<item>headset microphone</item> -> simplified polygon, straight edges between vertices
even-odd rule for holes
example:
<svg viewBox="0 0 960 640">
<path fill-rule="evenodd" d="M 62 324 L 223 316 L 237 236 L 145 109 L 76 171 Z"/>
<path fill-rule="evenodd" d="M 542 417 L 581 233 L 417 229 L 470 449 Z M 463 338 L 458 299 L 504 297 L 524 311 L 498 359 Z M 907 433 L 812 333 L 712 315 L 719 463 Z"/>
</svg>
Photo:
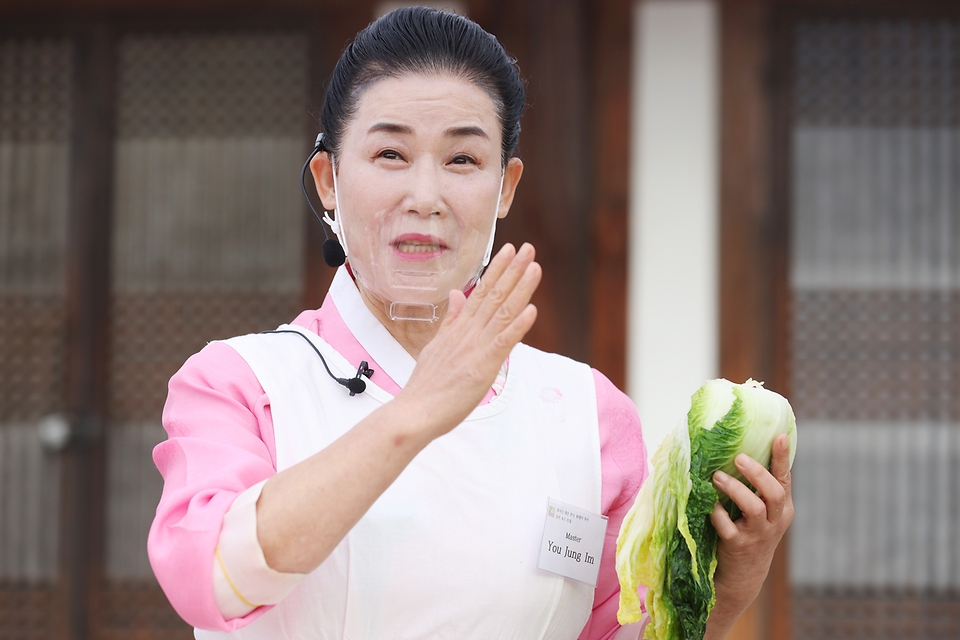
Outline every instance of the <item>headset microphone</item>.
<svg viewBox="0 0 960 640">
<path fill-rule="evenodd" d="M 338 267 L 344 264 L 346 257 L 342 246 L 337 239 L 333 238 L 327 237 L 323 243 L 321 249 L 324 261 L 329 267 Z M 326 236 L 326 229 L 324 231 Z"/>
<path fill-rule="evenodd" d="M 314 207 L 307 192 L 305 185 L 306 172 L 312 159 L 319 153 L 327 150 L 324 145 L 324 134 L 320 133 L 317 137 L 314 149 L 302 167 L 300 186 L 309 207 L 320 224 L 325 237 L 321 249 L 324 261 L 329 267 L 338 267 L 345 263 L 346 256 L 343 247 L 336 238 L 331 238 L 324 223 Z"/>
</svg>

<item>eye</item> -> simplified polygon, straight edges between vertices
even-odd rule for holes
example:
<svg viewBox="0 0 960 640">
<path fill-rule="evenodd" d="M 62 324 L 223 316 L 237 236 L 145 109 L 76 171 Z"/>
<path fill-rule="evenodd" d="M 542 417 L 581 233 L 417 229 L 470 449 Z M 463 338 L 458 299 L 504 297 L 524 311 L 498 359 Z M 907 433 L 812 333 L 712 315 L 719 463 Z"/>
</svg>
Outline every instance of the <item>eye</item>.
<svg viewBox="0 0 960 640">
<path fill-rule="evenodd" d="M 402 155 L 398 152 L 392 149 L 385 149 L 378 153 L 377 157 L 389 160 L 401 160 L 403 159 Z"/>
<path fill-rule="evenodd" d="M 457 165 L 477 164 L 477 161 L 469 155 L 462 154 L 458 154 L 452 158 L 451 163 Z"/>
</svg>

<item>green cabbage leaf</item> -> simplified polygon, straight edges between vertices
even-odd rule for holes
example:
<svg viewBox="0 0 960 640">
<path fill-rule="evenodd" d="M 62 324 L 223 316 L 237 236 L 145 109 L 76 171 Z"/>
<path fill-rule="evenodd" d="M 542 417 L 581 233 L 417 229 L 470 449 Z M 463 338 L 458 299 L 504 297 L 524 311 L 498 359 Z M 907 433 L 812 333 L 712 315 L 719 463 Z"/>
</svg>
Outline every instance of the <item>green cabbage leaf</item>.
<svg viewBox="0 0 960 640">
<path fill-rule="evenodd" d="M 721 379 L 707 382 L 693 394 L 687 416 L 663 441 L 652 459 L 652 470 L 621 526 L 617 543 L 616 566 L 621 586 L 618 619 L 622 625 L 641 620 L 643 613 L 637 590 L 640 584 L 646 586 L 646 610 L 650 619 L 643 637 L 653 640 L 703 640 L 708 616 L 716 601 L 714 575 L 717 564 L 717 535 L 708 517 L 719 500 L 734 518 L 740 516 L 735 504 L 715 489 L 711 480 L 717 469 L 746 482 L 735 466 L 734 457 L 743 452 L 769 468 L 773 440 L 783 432 L 789 436 L 791 467 L 796 452 L 796 421 L 788 400 L 752 380 L 740 385 Z"/>
</svg>

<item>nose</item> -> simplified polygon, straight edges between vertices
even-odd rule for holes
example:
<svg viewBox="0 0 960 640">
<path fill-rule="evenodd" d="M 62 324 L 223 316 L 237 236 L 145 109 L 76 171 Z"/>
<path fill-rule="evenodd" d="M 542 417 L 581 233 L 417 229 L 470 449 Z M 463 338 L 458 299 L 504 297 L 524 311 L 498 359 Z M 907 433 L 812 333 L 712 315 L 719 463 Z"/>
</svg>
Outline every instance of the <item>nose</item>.
<svg viewBox="0 0 960 640">
<path fill-rule="evenodd" d="M 446 212 L 443 195 L 443 179 L 441 170 L 434 162 L 422 161 L 415 164 L 410 175 L 407 212 L 422 216 L 441 215 Z"/>
</svg>

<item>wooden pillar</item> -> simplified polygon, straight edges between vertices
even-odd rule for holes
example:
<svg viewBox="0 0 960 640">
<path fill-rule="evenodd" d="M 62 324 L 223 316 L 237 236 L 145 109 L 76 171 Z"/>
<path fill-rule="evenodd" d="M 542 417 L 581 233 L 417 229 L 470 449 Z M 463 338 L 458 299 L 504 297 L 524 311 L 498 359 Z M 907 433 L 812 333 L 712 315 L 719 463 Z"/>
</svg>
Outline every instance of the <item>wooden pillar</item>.
<svg viewBox="0 0 960 640">
<path fill-rule="evenodd" d="M 72 102 L 67 273 L 67 339 L 65 385 L 65 404 L 70 416 L 72 435 L 63 455 L 60 535 L 61 594 L 64 599 L 65 637 L 76 640 L 94 637 L 99 596 L 102 590 L 106 458 L 104 432 L 107 402 L 109 304 L 110 300 L 110 244 L 112 192 L 114 82 L 116 45 L 110 28 L 103 24 L 93 24 L 79 31 L 74 41 L 74 77 Z"/>
<path fill-rule="evenodd" d="M 498 223 L 496 244 L 530 242 L 537 248 L 537 259 L 543 267 L 543 280 L 533 299 L 539 310 L 538 320 L 524 341 L 544 350 L 558 352 L 583 361 L 588 357 L 589 344 L 590 186 L 593 176 L 592 157 L 588 152 L 589 105 L 586 30 L 589 8 L 582 0 L 530 0 L 519 3 L 472 2 L 469 6 L 470 17 L 496 36 L 508 52 L 518 58 L 522 76 L 527 80 L 527 107 L 521 121 L 520 154 L 526 166 L 510 215 Z"/>
<path fill-rule="evenodd" d="M 773 111 L 772 20 L 768 0 L 723 0 L 721 12 L 721 177 L 720 374 L 739 383 L 750 377 L 766 381 L 766 387 L 789 396 L 786 339 L 787 244 L 785 212 L 773 203 Z M 728 640 L 786 640 L 790 635 L 790 600 L 785 539 L 779 548 L 761 594 L 728 635 Z"/>
<path fill-rule="evenodd" d="M 589 210 L 592 159 L 587 153 L 588 94 L 585 28 L 586 6 L 578 0 L 530 0 L 530 93 L 530 132 L 524 144 L 531 169 L 526 178 L 536 193 L 536 201 L 522 214 L 537 225 L 530 237 L 537 237 L 541 247 L 538 257 L 544 268 L 544 277 L 536 302 L 541 309 L 533 335 L 544 348 L 581 360 L 587 359 L 589 310 L 588 303 L 590 217 Z"/>
<path fill-rule="evenodd" d="M 591 107 L 590 120 L 585 125 L 590 135 L 589 157 L 593 186 L 590 202 L 592 240 L 590 246 L 591 279 L 590 304 L 590 364 L 605 374 L 621 389 L 625 389 L 626 375 L 628 221 L 631 85 L 630 79 L 632 0 L 605 0 L 594 6 L 590 49 Z"/>
</svg>

